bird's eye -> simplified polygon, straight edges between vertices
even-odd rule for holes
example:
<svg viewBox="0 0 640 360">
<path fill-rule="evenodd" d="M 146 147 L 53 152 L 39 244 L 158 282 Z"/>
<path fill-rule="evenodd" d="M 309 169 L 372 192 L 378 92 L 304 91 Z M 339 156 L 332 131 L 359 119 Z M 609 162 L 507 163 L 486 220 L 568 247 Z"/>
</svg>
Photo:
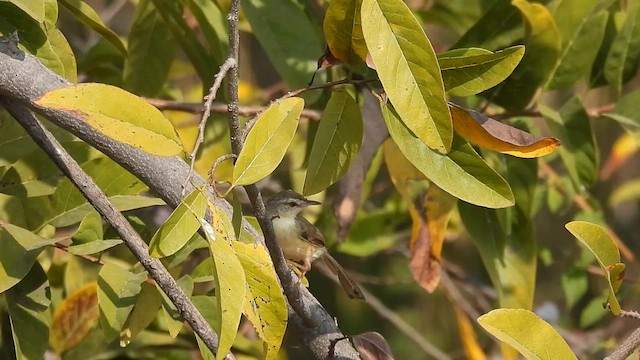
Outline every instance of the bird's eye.
<svg viewBox="0 0 640 360">
<path fill-rule="evenodd" d="M 294 202 L 289 202 L 289 206 L 291 207 L 295 207 L 296 205 L 296 203 Z"/>
</svg>

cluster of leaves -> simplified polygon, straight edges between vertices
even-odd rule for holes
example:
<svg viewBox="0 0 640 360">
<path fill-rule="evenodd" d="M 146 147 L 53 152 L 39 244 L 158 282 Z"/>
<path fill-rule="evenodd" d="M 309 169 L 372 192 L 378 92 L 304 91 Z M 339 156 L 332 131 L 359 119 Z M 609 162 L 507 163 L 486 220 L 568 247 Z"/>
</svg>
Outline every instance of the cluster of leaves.
<svg viewBox="0 0 640 360">
<path fill-rule="evenodd" d="M 361 256 L 380 254 L 401 242 L 404 221 L 411 221 L 409 269 L 416 283 L 432 293 L 440 282 L 443 244 L 447 230 L 465 228 L 478 250 L 502 308 L 479 318 L 479 324 L 529 358 L 570 358 L 574 354 L 550 326 L 532 314 L 538 252 L 533 220 L 540 209 L 540 198 L 545 195 L 550 212 L 567 213 L 574 195 L 587 200 L 577 217 L 604 225 L 604 215 L 588 191 L 598 180 L 598 150 L 583 96 L 577 95 L 576 83 L 590 89 L 607 84 L 622 98 L 604 115 L 622 124 L 632 138 L 638 135 L 637 91 L 622 96 L 625 84 L 635 76 L 640 62 L 640 4 L 608 0 L 560 0 L 542 4 L 519 0 L 494 2 L 465 25 L 442 14 L 461 14 L 466 1 L 439 2 L 426 12 L 412 11 L 402 0 L 333 0 L 327 4 L 323 23 L 298 1 L 244 0 L 242 27 L 252 32 L 287 87 L 299 90 L 311 79 L 324 43 L 317 29 L 321 26 L 327 46 L 317 81 L 348 78 L 329 90 L 285 95 L 271 102 L 248 126 L 244 147 L 233 166 L 219 167 L 215 177 L 237 187 L 280 176 L 304 194 L 321 197 L 335 183 L 337 227 L 321 215 L 319 223 L 329 240 L 345 240 L 340 251 Z M 194 346 L 185 333 L 177 310 L 124 250 L 111 229 L 104 229 L 100 217 L 5 113 L 0 122 L 0 215 L 1 222 L 0 282 L 7 305 L 17 358 L 40 358 L 47 347 L 69 359 L 103 350 L 135 357 L 151 345 Z M 90 126 L 106 136 L 158 156 L 183 156 L 194 134 L 175 125 L 182 116 L 158 111 L 139 96 L 169 96 L 180 101 L 200 96 L 225 58 L 228 46 L 224 14 L 226 3 L 210 0 L 142 0 L 137 4 L 126 46 L 85 2 L 68 0 L 0 1 L 0 35 L 19 33 L 21 49 L 38 57 L 48 68 L 75 83 L 78 71 L 92 81 L 111 84 L 86 83 L 49 92 L 36 101 L 37 106 L 78 113 Z M 220 336 L 219 358 L 231 349 L 269 358 L 276 357 L 286 328 L 287 308 L 267 252 L 240 229 L 241 207 L 237 206 L 233 221 L 210 203 L 200 188 L 187 196 L 157 231 L 133 214 L 129 219 L 149 241 L 151 255 L 163 259 L 167 268 L 179 277 L 178 282 Z M 52 124 L 55 134 L 121 211 L 161 205 L 162 201 L 148 194 L 146 186 L 110 159 Z M 615 316 L 622 311 L 616 296 L 624 270 L 617 247 L 603 226 L 574 221 L 566 227 L 592 252 L 605 273 L 609 290 L 606 301 Z M 103 39 L 85 54 L 75 55 L 56 25 L 59 3 Z M 195 168 L 205 176 L 215 158 L 229 151 L 226 129 L 213 120 Z M 415 14 L 437 18 L 444 26 L 462 33 L 452 50 L 436 53 Z M 526 117 L 501 122 L 469 108 L 482 104 L 489 111 L 541 116 L 554 137 L 534 135 L 545 132 Z M 179 48 L 203 83 L 189 94 L 172 87 L 180 80 Z M 538 157 L 545 155 L 549 164 L 557 159 L 568 176 L 547 176 L 548 189 L 538 192 Z M 264 347 L 236 336 L 242 314 L 252 323 Z M 304 108 L 323 109 L 319 123 L 300 121 Z M 637 197 L 636 181 L 615 195 L 618 202 Z M 537 330 L 555 349 L 542 351 L 529 335 Z M 608 162 L 613 172 L 630 154 L 621 150 Z M 383 196 L 373 190 L 376 184 L 388 189 L 390 180 L 398 193 Z M 192 252 L 208 248 L 209 256 L 192 265 Z M 360 204 L 369 196 L 380 198 L 377 209 Z M 105 344 L 118 336 L 123 349 Z M 460 324 L 469 322 L 465 313 L 456 311 Z M 476 336 L 462 336 L 467 350 Z M 514 358 L 513 349 L 504 346 L 504 357 Z M 286 156 L 291 160 L 291 172 L 283 171 Z M 203 357 L 212 356 L 197 338 Z M 580 297 L 574 288 L 566 288 L 568 295 Z M 389 177 L 379 176 L 382 162 Z M 587 281 L 583 270 L 578 281 Z M 200 282 L 205 291 L 193 289 Z"/>
</svg>

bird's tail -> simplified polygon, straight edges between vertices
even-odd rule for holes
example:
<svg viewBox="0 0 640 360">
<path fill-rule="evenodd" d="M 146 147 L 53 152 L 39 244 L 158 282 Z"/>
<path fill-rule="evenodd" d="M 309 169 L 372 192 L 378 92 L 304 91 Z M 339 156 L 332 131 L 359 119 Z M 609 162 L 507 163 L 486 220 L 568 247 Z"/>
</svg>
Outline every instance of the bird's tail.
<svg viewBox="0 0 640 360">
<path fill-rule="evenodd" d="M 361 300 L 365 300 L 364 294 L 358 285 L 354 280 L 350 278 L 343 267 L 329 254 L 325 253 L 321 259 L 326 266 L 331 270 L 331 272 L 337 275 L 340 283 L 350 298 L 355 299 Z"/>
</svg>

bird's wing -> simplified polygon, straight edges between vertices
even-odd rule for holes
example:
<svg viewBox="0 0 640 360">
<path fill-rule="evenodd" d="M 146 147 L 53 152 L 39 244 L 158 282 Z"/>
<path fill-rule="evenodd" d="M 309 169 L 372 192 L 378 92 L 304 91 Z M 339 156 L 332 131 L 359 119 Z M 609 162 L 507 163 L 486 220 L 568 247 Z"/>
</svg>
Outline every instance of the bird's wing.
<svg viewBox="0 0 640 360">
<path fill-rule="evenodd" d="M 312 224 L 302 216 L 298 216 L 296 221 L 300 229 L 299 233 L 301 239 L 315 246 L 320 247 L 325 247 L 325 241 L 323 236 L 320 232 L 319 229 Z"/>
</svg>

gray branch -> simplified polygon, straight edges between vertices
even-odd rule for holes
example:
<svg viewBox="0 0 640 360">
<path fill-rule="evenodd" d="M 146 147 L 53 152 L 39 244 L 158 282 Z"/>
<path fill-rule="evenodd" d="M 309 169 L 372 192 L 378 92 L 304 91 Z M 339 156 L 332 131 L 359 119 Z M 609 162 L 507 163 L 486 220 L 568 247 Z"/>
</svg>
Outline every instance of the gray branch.
<svg viewBox="0 0 640 360">
<path fill-rule="evenodd" d="M 66 80 L 49 70 L 34 57 L 18 50 L 10 41 L 0 41 L 0 97 L 22 106 L 27 107 L 75 135 L 111 158 L 140 179 L 171 206 L 176 207 L 181 201 L 182 186 L 189 173 L 189 164 L 179 157 L 162 157 L 149 154 L 130 146 L 114 140 L 98 132 L 73 113 L 43 108 L 34 102 L 48 91 L 73 85 Z M 359 358 L 348 341 L 340 341 L 344 336 L 321 304 L 302 286 L 298 286 L 301 296 L 299 305 L 304 307 L 312 320 L 303 321 L 296 313 L 290 313 L 290 324 L 295 327 L 295 332 L 318 359 L 334 358 L 339 359 L 351 359 Z M 231 218 L 233 209 L 225 199 L 216 198 L 212 192 L 206 193 L 217 208 L 224 210 Z M 187 193 L 206 182 L 199 175 L 195 174 L 187 186 Z M 243 226 L 264 245 L 264 240 L 254 228 L 244 221 Z M 317 325 L 312 328 L 303 325 L 310 322 Z"/>
</svg>

